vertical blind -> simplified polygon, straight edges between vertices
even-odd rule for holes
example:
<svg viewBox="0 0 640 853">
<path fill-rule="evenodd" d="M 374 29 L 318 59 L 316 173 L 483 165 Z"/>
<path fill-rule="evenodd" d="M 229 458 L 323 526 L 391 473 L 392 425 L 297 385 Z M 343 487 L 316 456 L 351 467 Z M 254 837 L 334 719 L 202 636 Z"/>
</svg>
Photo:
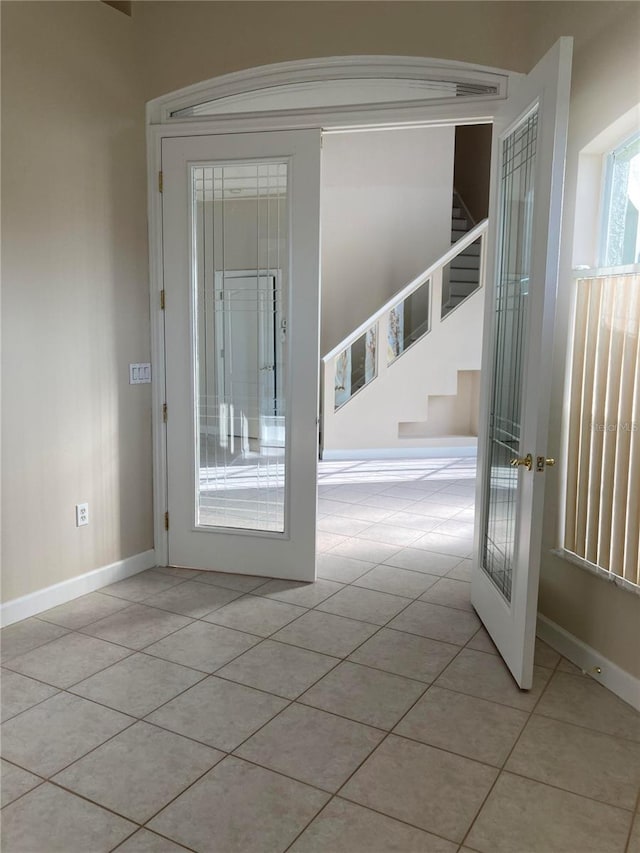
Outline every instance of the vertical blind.
<svg viewBox="0 0 640 853">
<path fill-rule="evenodd" d="M 577 294 L 571 381 L 567 481 L 567 503 L 564 547 L 569 551 L 595 565 L 634 584 L 640 584 L 640 355 L 639 337 L 640 323 L 640 273 L 629 273 L 580 278 L 576 280 Z"/>
</svg>

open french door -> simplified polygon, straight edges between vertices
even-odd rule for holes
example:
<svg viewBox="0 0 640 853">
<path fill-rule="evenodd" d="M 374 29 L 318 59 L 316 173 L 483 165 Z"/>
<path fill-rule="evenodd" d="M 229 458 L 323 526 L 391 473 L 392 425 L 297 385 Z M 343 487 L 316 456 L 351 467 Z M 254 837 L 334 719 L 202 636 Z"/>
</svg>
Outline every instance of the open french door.
<svg viewBox="0 0 640 853">
<path fill-rule="evenodd" d="M 565 152 L 568 116 L 572 39 L 562 37 L 508 97 L 494 124 L 482 373 L 484 385 L 481 401 L 474 553 L 471 595 L 472 603 L 521 689 L 532 687 L 545 477 L 553 462 L 547 455 L 553 329 L 558 268 Z"/>
<path fill-rule="evenodd" d="M 170 565 L 309 581 L 315 578 L 316 483 L 318 392 L 320 130 L 172 137 L 162 141 L 163 206 L 163 248 L 167 423 L 168 552 Z"/>
</svg>

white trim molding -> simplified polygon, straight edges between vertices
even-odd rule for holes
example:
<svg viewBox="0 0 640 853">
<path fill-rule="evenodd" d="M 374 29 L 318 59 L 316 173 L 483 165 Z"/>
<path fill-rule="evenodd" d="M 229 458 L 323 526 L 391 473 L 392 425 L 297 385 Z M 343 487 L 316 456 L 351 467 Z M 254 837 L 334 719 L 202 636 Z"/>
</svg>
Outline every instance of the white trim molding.
<svg viewBox="0 0 640 853">
<path fill-rule="evenodd" d="M 43 612 L 53 607 L 66 603 L 86 594 L 100 589 L 107 585 L 127 578 L 157 565 L 155 551 L 151 549 L 88 572 L 4 603 L 0 607 L 0 624 L 5 627 L 19 621 Z"/>
<path fill-rule="evenodd" d="M 588 675 L 640 712 L 640 678 L 624 670 L 606 658 L 602 654 L 543 615 L 539 613 L 537 623 L 537 635 L 555 650 L 573 663 L 584 673 Z"/>
<path fill-rule="evenodd" d="M 372 449 L 367 449 L 325 450 L 322 454 L 322 461 L 371 461 L 387 459 L 438 458 L 475 457 L 477 452 L 477 438 L 465 438 L 463 443 L 459 445 L 409 447 L 405 448 L 401 447 Z"/>
</svg>

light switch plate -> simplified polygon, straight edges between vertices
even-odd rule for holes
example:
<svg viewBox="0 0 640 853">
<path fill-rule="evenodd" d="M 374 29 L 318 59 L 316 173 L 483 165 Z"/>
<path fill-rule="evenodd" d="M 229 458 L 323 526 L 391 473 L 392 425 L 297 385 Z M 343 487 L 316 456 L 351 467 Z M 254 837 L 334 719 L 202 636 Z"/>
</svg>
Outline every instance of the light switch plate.
<svg viewBox="0 0 640 853">
<path fill-rule="evenodd" d="M 129 365 L 129 384 L 146 384 L 151 383 L 151 363 L 137 363 Z"/>
</svg>

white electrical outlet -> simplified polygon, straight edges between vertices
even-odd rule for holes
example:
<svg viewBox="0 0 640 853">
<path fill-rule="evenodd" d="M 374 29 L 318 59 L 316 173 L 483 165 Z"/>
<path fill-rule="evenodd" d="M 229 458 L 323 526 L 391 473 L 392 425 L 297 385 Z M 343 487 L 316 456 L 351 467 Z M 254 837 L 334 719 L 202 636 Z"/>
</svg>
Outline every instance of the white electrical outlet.
<svg viewBox="0 0 640 853">
<path fill-rule="evenodd" d="M 76 505 L 76 526 L 78 527 L 88 525 L 89 521 L 89 507 L 88 503 L 82 503 Z"/>
</svg>

